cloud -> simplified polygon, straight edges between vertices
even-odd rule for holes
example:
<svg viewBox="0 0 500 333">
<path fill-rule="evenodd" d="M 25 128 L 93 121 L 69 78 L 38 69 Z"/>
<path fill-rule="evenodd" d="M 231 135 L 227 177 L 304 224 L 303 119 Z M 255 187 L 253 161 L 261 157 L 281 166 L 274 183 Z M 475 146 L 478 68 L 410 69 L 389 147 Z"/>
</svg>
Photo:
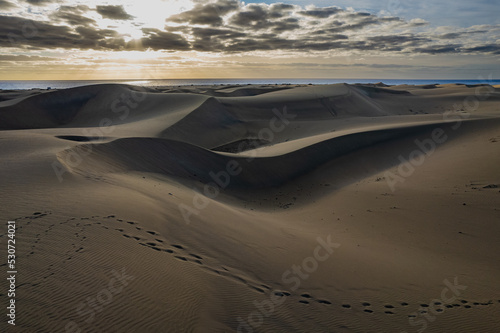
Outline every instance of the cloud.
<svg viewBox="0 0 500 333">
<path fill-rule="evenodd" d="M 281 18 L 288 14 L 296 8 L 296 6 L 288 4 L 278 3 L 274 3 L 276 4 L 272 4 L 269 8 L 269 14 L 271 18 Z"/>
<path fill-rule="evenodd" d="M 94 25 L 98 23 L 96 21 L 83 15 L 91 9 L 83 4 L 79 6 L 61 6 L 57 11 L 50 14 L 49 17 L 52 21 L 61 22 L 65 22 L 73 26 L 84 25 L 82 26 L 90 25 Z"/>
<path fill-rule="evenodd" d="M 329 32 L 336 33 L 351 31 L 357 31 L 362 30 L 371 26 L 384 24 L 389 23 L 401 23 L 405 22 L 398 17 L 379 17 L 365 13 L 350 13 L 344 18 L 348 19 L 340 21 L 338 20 L 332 21 L 331 28 L 325 30 Z"/>
<path fill-rule="evenodd" d="M 236 11 L 239 7 L 239 2 L 236 0 L 219 0 L 214 3 L 202 4 L 198 3 L 192 10 L 185 11 L 179 14 L 171 16 L 165 20 L 168 22 L 181 23 L 196 25 L 222 26 L 223 22 L 222 16 L 233 11 Z"/>
<path fill-rule="evenodd" d="M 190 49 L 190 45 L 186 39 L 182 36 L 178 34 L 170 32 L 163 31 L 158 29 L 143 29 L 143 31 L 146 35 L 146 37 L 142 38 L 141 43 L 129 43 L 126 49 L 135 50 L 146 50 L 144 49 L 161 50 L 184 51 Z"/>
<path fill-rule="evenodd" d="M 97 6 L 96 7 L 96 11 L 104 18 L 106 18 L 114 20 L 130 20 L 134 18 L 135 17 L 127 13 L 122 5 L 117 6 L 109 5 L 99 5 Z"/>
<path fill-rule="evenodd" d="M 270 29 L 276 32 L 282 32 L 295 30 L 300 28 L 299 19 L 294 17 L 289 17 L 285 18 L 285 13 L 289 11 L 291 7 L 285 6 L 269 6 L 252 4 L 247 6 L 232 16 L 229 21 L 229 25 L 233 25 L 237 27 L 244 28 L 256 31 L 266 29 Z"/>
<path fill-rule="evenodd" d="M 333 15 L 343 11 L 342 9 L 335 7 L 326 7 L 322 8 L 317 8 L 303 11 L 299 11 L 298 14 L 299 14 L 316 18 L 327 18 Z"/>
<path fill-rule="evenodd" d="M 500 54 L 500 44 L 488 44 L 486 45 L 467 48 L 466 48 L 462 51 L 473 53 L 485 53 Z"/>
<path fill-rule="evenodd" d="M 386 47 L 390 46 L 394 47 L 398 47 L 404 48 L 402 47 L 417 46 L 423 44 L 423 43 L 433 41 L 430 39 L 425 37 L 417 36 L 413 34 L 408 34 L 406 35 L 385 35 L 369 37 L 368 36 L 367 41 Z"/>
<path fill-rule="evenodd" d="M 0 62 L 10 61 L 15 62 L 28 62 L 49 61 L 56 61 L 59 59 L 55 58 L 54 58 L 38 56 L 18 55 L 14 55 L 0 54 Z"/>
<path fill-rule="evenodd" d="M 450 44 L 448 45 L 432 45 L 421 48 L 415 48 L 414 51 L 420 53 L 437 54 L 452 53 L 456 53 L 460 52 L 460 48 L 463 46 L 459 44 Z"/>
<path fill-rule="evenodd" d="M 0 47 L 10 47 L 30 49 L 78 49 L 85 50 L 124 49 L 125 43 L 114 30 L 104 29 L 104 30 L 92 27 L 79 26 L 74 30 L 67 26 L 52 25 L 47 23 L 35 21 L 17 17 L 5 16 L 0 16 Z"/>
<path fill-rule="evenodd" d="M 85 5 L 73 6 L 62 6 L 47 15 L 47 21 L 34 21 L 12 16 L 0 16 L 0 46 L 33 49 L 127 50 L 188 51 L 208 52 L 228 54 L 262 51 L 277 51 L 299 53 L 306 55 L 319 52 L 344 53 L 369 52 L 374 55 L 389 54 L 420 54 L 429 55 L 452 54 L 500 54 L 498 44 L 492 43 L 498 39 L 500 26 L 491 25 L 471 27 L 457 31 L 444 27 L 432 28 L 423 26 L 427 23 L 418 19 L 407 21 L 395 16 L 381 16 L 359 11 L 334 7 L 304 7 L 287 4 L 244 3 L 237 0 L 216 0 L 209 2 L 197 0 L 193 8 L 167 18 L 164 29 L 153 28 L 142 25 L 143 38 L 130 41 L 119 34 L 119 27 L 100 27 L 95 20 L 87 16 L 89 12 L 96 11 L 104 17 L 116 20 L 131 20 L 130 24 L 137 26 L 133 16 L 127 13 L 123 6 L 98 6 L 94 10 Z"/>
<path fill-rule="evenodd" d="M 26 2 L 32 5 L 41 6 L 48 5 L 46 4 L 61 2 L 58 0 L 26 0 Z"/>
<path fill-rule="evenodd" d="M 17 6 L 12 3 L 8 1 L 4 0 L 0 0 L 0 10 L 7 10 L 13 8 L 14 8 Z"/>
</svg>

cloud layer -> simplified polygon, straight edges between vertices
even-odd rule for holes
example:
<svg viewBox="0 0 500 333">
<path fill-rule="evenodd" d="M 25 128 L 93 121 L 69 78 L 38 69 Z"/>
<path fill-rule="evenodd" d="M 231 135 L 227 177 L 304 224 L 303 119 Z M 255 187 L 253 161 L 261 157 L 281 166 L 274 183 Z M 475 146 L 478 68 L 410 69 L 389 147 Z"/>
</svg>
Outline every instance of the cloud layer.
<svg viewBox="0 0 500 333">
<path fill-rule="evenodd" d="M 218 0 L 213 2 L 197 1 L 193 8 L 165 18 L 165 27 L 160 29 L 136 22 L 133 11 L 129 14 L 122 5 L 99 5 L 94 8 L 84 5 L 73 6 L 63 5 L 46 15 L 45 20 L 34 20 L 5 13 L 0 16 L 0 47 L 33 50 L 68 49 L 93 50 L 120 50 L 192 51 L 229 54 L 262 51 L 277 51 L 296 52 L 308 54 L 322 52 L 363 52 L 402 54 L 500 54 L 500 26 L 476 26 L 452 31 L 446 28 L 428 28 L 425 21 L 418 19 L 407 21 L 395 16 L 384 16 L 334 7 L 304 7 L 281 3 L 268 5 L 251 3 L 246 5 L 238 0 Z M 104 19 L 117 22 L 129 22 L 142 32 L 142 37 L 134 39 L 110 24 L 104 28 L 92 14 L 97 13 Z M 57 0 L 25 0 L 30 4 L 40 6 Z M 5 0 L 0 0 L 0 12 L 15 5 Z"/>
</svg>

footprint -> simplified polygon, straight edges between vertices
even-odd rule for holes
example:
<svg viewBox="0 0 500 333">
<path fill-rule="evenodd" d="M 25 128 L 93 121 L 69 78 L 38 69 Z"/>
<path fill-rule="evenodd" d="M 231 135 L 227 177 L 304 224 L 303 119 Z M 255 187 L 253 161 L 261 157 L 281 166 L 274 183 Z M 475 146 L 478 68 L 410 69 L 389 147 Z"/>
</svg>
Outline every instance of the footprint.
<svg viewBox="0 0 500 333">
<path fill-rule="evenodd" d="M 154 231 L 148 231 L 146 232 L 152 235 L 159 235 Z"/>
<path fill-rule="evenodd" d="M 373 311 L 369 309 L 365 309 L 364 312 L 369 313 L 373 313 Z"/>
<path fill-rule="evenodd" d="M 405 302 L 402 302 L 401 305 L 404 306 L 408 306 L 409 304 Z"/>
<path fill-rule="evenodd" d="M 172 244 L 173 247 L 180 249 L 184 249 L 182 246 L 178 245 L 176 245 Z"/>
<path fill-rule="evenodd" d="M 299 300 L 299 303 L 305 304 L 309 304 L 309 301 L 303 300 Z"/>
<path fill-rule="evenodd" d="M 233 278 L 243 283 L 247 284 L 247 281 L 241 277 L 239 276 L 233 275 Z"/>
<path fill-rule="evenodd" d="M 371 306 L 371 304 L 367 302 L 363 302 L 362 305 L 368 307 L 366 306 Z"/>
<path fill-rule="evenodd" d="M 176 258 L 183 261 L 188 261 L 185 257 L 177 256 L 174 257 Z"/>
<path fill-rule="evenodd" d="M 385 314 L 388 314 L 393 315 L 394 313 L 390 311 L 385 311 Z"/>
<path fill-rule="evenodd" d="M 332 303 L 330 301 L 324 300 L 318 300 L 318 303 L 322 304 L 331 305 Z"/>
<path fill-rule="evenodd" d="M 306 298 L 312 298 L 312 296 L 308 294 L 302 294 L 301 297 Z"/>
<path fill-rule="evenodd" d="M 390 305 L 385 305 L 385 308 L 392 309 L 394 309 L 394 306 Z"/>
<path fill-rule="evenodd" d="M 192 257 L 202 260 L 203 258 L 195 254 L 190 254 Z"/>
<path fill-rule="evenodd" d="M 347 304 L 343 304 L 342 306 L 343 308 L 347 308 L 347 309 L 351 308 L 351 305 Z"/>
</svg>

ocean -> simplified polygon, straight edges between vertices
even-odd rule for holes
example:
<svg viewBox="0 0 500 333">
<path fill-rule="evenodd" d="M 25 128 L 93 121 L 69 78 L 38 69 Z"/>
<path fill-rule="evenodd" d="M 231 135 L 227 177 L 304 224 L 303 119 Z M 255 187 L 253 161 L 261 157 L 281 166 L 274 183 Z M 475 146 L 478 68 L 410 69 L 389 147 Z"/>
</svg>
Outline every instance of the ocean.
<svg viewBox="0 0 500 333">
<path fill-rule="evenodd" d="M 150 87 L 165 86 L 213 85 L 234 85 L 257 84 L 325 84 L 347 83 L 349 84 L 362 83 L 376 83 L 381 82 L 388 85 L 400 85 L 404 84 L 413 85 L 441 84 L 458 83 L 470 85 L 481 84 L 500 85 L 500 80 L 458 80 L 448 80 L 430 79 L 426 80 L 398 79 L 158 79 L 156 80 L 99 80 L 51 81 L 14 81 L 8 80 L 0 81 L 0 90 L 7 90 L 46 89 L 63 89 L 89 85 L 110 83 L 127 84 Z"/>
</svg>

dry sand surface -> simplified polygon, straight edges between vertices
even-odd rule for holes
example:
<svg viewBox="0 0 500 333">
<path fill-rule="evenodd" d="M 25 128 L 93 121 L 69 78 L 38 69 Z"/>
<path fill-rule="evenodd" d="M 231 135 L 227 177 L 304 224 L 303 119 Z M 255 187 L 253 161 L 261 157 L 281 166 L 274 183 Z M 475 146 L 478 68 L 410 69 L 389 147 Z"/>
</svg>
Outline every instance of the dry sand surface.
<svg viewBox="0 0 500 333">
<path fill-rule="evenodd" d="M 208 86 L 144 88 L 122 85 L 99 85 L 56 91 L 0 91 L 0 217 L 2 221 L 2 271 L 7 271 L 7 220 L 16 221 L 16 328 L 9 326 L 4 313 L 0 332 L 455 332 L 500 332 L 500 88 L 491 86 L 441 85 L 417 86 L 352 85 L 341 84 L 320 86 Z M 7 307 L 9 286 L 4 276 L 0 292 L 3 308 Z"/>
</svg>

